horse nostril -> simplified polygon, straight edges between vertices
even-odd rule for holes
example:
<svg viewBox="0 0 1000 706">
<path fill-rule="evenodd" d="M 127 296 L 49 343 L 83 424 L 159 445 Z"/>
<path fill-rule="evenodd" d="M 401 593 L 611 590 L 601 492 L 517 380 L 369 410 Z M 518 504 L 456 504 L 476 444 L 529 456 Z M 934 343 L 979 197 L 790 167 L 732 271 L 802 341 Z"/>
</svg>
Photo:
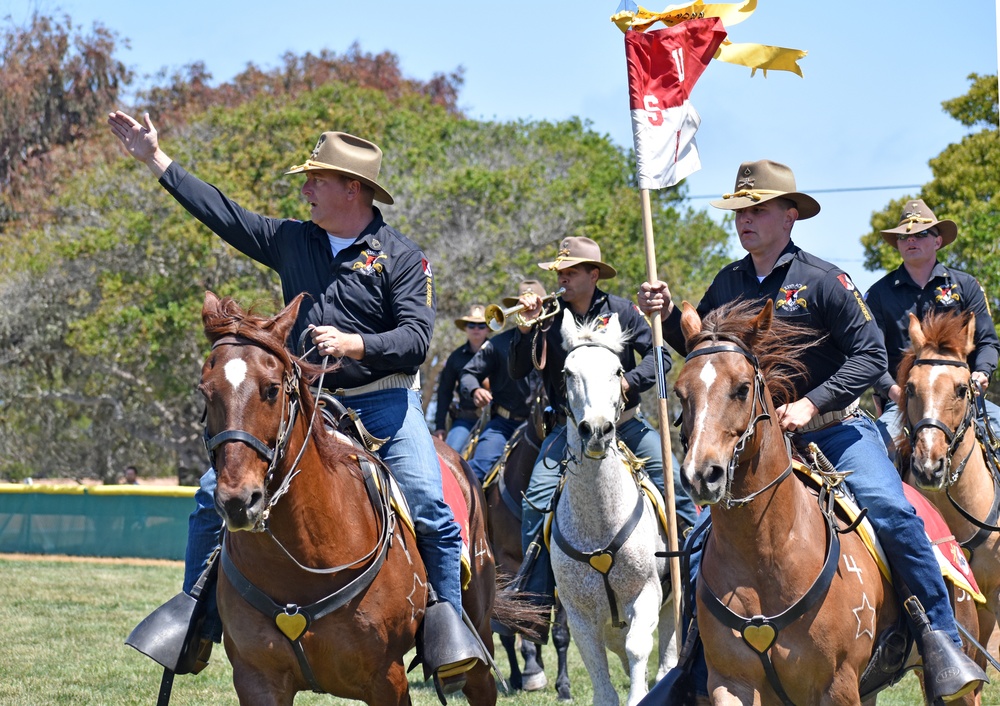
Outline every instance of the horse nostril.
<svg viewBox="0 0 1000 706">
<path fill-rule="evenodd" d="M 614 430 L 614 426 L 612 422 L 608 421 L 603 425 L 602 432 L 604 436 L 610 436 Z"/>
<path fill-rule="evenodd" d="M 578 425 L 578 430 L 581 436 L 585 438 L 589 437 L 592 433 L 592 428 L 588 422 L 584 421 Z"/>
<path fill-rule="evenodd" d="M 263 491 L 253 491 L 250 496 L 249 502 L 247 505 L 247 509 L 252 512 L 252 511 L 256 510 L 263 500 Z"/>
<path fill-rule="evenodd" d="M 725 474 L 725 470 L 721 465 L 713 464 L 705 476 L 706 482 L 710 484 L 714 484 L 723 478 Z"/>
</svg>

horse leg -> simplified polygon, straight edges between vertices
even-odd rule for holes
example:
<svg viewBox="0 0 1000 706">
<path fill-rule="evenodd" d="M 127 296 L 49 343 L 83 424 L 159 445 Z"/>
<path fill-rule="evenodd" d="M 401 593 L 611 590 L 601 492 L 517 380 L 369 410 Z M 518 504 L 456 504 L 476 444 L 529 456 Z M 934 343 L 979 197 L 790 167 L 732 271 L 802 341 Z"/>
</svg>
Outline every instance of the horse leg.
<svg viewBox="0 0 1000 706">
<path fill-rule="evenodd" d="M 522 690 L 522 675 L 520 667 L 518 653 L 516 647 L 516 637 L 512 635 L 501 635 L 499 639 L 507 657 L 510 667 L 510 684 L 513 690 Z"/>
<path fill-rule="evenodd" d="M 555 622 L 552 629 L 553 644 L 557 652 L 558 672 L 557 670 L 556 689 L 559 700 L 564 701 L 572 700 L 568 670 L 568 652 L 570 641 L 570 635 L 566 611 L 561 602 L 557 600 L 556 607 Z"/>
<path fill-rule="evenodd" d="M 567 606 L 568 617 L 573 627 L 577 647 L 591 680 L 593 687 L 593 706 L 619 706 L 618 693 L 611 682 L 605 641 L 599 626 L 594 626 L 589 615 L 575 613 L 572 607 Z"/>
<path fill-rule="evenodd" d="M 369 698 L 366 702 L 374 706 L 384 704 L 403 706 L 412 706 L 406 670 L 402 662 L 393 662 L 389 667 L 383 679 L 372 679 L 373 688 Z"/>
<path fill-rule="evenodd" d="M 521 646 L 521 651 L 525 666 L 523 671 L 522 686 L 525 691 L 537 691 L 545 688 L 548 682 L 544 672 L 540 646 L 522 637 Z"/>
<path fill-rule="evenodd" d="M 462 690 L 467 699 L 468 703 L 477 706 L 495 706 L 497 699 L 497 686 L 491 668 L 480 660 L 473 668 L 466 673 L 466 683 Z"/>
</svg>

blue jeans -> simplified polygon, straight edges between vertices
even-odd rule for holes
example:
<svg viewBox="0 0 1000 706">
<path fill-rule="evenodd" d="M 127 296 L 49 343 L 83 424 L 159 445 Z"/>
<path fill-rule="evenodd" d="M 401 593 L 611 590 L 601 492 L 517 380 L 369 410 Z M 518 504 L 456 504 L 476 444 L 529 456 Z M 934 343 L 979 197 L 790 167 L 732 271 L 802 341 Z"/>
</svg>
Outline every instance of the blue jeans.
<svg viewBox="0 0 1000 706">
<path fill-rule="evenodd" d="M 473 457 L 470 461 L 470 466 L 478 479 L 482 482 L 502 454 L 507 443 L 517 429 L 522 423 L 494 415 L 480 435 Z"/>
<path fill-rule="evenodd" d="M 357 412 L 370 432 L 377 437 L 391 437 L 378 454 L 391 469 L 407 501 L 415 524 L 418 550 L 425 565 L 428 579 L 442 599 L 452 604 L 462 614 L 460 569 L 461 553 L 461 535 L 451 510 L 444 502 L 439 461 L 423 416 L 418 391 L 396 388 L 340 399 Z M 214 509 L 215 470 L 210 468 L 203 478 L 196 499 L 198 506 L 191 517 L 185 563 L 185 590 L 190 590 L 201 571 L 207 557 L 217 544 L 221 522 Z M 215 519 L 209 523 L 205 507 L 211 508 Z"/>
<path fill-rule="evenodd" d="M 447 445 L 456 451 L 461 453 L 470 435 L 472 429 L 478 419 L 454 419 L 445 440 Z"/>
<path fill-rule="evenodd" d="M 555 427 L 542 443 L 522 505 L 522 547 L 525 552 L 544 521 L 548 505 L 559 482 L 562 460 L 566 446 L 566 427 L 562 424 Z M 645 472 L 662 492 L 664 487 L 662 449 L 658 432 L 650 427 L 641 416 L 637 415 L 617 427 L 617 435 L 636 456 L 647 458 Z M 524 591 L 552 596 L 554 584 L 548 551 L 543 545 L 534 569 L 526 581 Z M 673 468 L 676 510 L 677 515 L 693 524 L 696 517 L 693 501 L 680 487 L 679 465 L 674 458 Z"/>
<path fill-rule="evenodd" d="M 874 423 L 863 414 L 817 431 L 800 434 L 802 443 L 814 442 L 839 471 L 855 471 L 844 480 L 860 507 L 868 508 L 868 517 L 891 564 L 898 592 L 900 579 L 925 608 L 932 628 L 946 632 L 957 645 L 962 645 L 942 575 L 924 528 L 923 522 L 904 495 L 900 477 L 889 460 L 879 432 Z M 691 553 L 690 580 L 695 583 L 701 560 L 701 546 Z M 703 684 L 708 680 L 702 664 L 695 668 L 695 676 L 705 673 Z M 704 511 L 698 523 L 699 527 L 706 522 L 710 513 Z"/>
<path fill-rule="evenodd" d="M 196 508 L 189 517 L 189 532 L 185 555 L 185 564 L 183 590 L 190 593 L 207 564 L 210 555 L 218 545 L 223 524 L 214 504 L 214 495 L 216 487 L 216 473 L 214 468 L 210 468 L 201 476 L 199 489 L 195 493 Z M 222 624 L 218 613 L 214 585 L 206 596 L 206 617 L 202 630 L 202 634 L 217 643 L 221 641 L 222 633 Z"/>
</svg>

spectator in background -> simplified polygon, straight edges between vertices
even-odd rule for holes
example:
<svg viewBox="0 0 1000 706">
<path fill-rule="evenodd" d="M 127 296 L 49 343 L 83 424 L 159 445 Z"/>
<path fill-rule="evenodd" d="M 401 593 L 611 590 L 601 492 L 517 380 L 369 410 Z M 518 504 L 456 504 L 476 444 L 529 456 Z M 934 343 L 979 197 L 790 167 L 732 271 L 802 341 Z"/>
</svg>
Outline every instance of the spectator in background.
<svg viewBox="0 0 1000 706">
<path fill-rule="evenodd" d="M 487 340 L 489 333 L 484 315 L 486 306 L 480 304 L 472 304 L 468 314 L 454 320 L 456 327 L 465 333 L 467 338 L 466 342 L 450 354 L 439 377 L 438 384 L 434 435 L 443 440 L 454 450 L 461 452 L 480 414 L 475 402 L 469 398 L 455 397 L 462 371 Z M 447 426 L 447 417 L 451 418 L 450 431 Z"/>
<path fill-rule="evenodd" d="M 124 470 L 124 478 L 123 483 L 130 485 L 138 485 L 138 479 L 137 481 L 138 472 L 136 467 L 129 465 Z"/>
</svg>

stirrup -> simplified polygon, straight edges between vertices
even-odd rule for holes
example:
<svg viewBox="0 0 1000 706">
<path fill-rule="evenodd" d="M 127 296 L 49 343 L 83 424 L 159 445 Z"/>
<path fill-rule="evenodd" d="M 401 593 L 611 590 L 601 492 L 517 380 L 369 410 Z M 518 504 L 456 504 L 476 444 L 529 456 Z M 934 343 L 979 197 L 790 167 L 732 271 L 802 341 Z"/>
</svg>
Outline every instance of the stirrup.
<svg viewBox="0 0 1000 706">
<path fill-rule="evenodd" d="M 926 613 L 917 598 L 912 596 L 906 600 L 904 605 L 920 632 L 921 652 L 923 659 L 924 681 L 929 703 L 935 703 L 939 700 L 946 702 L 955 701 L 990 681 L 984 671 L 963 652 L 944 631 L 931 629 Z"/>
<path fill-rule="evenodd" d="M 446 601 L 440 600 L 431 585 L 428 595 L 428 601 L 423 622 L 421 660 L 424 666 L 425 679 L 432 677 L 441 702 L 445 703 L 445 695 L 460 690 L 465 684 L 465 673 L 474 667 L 480 661 L 487 663 L 480 643 L 454 607 Z"/>
</svg>

